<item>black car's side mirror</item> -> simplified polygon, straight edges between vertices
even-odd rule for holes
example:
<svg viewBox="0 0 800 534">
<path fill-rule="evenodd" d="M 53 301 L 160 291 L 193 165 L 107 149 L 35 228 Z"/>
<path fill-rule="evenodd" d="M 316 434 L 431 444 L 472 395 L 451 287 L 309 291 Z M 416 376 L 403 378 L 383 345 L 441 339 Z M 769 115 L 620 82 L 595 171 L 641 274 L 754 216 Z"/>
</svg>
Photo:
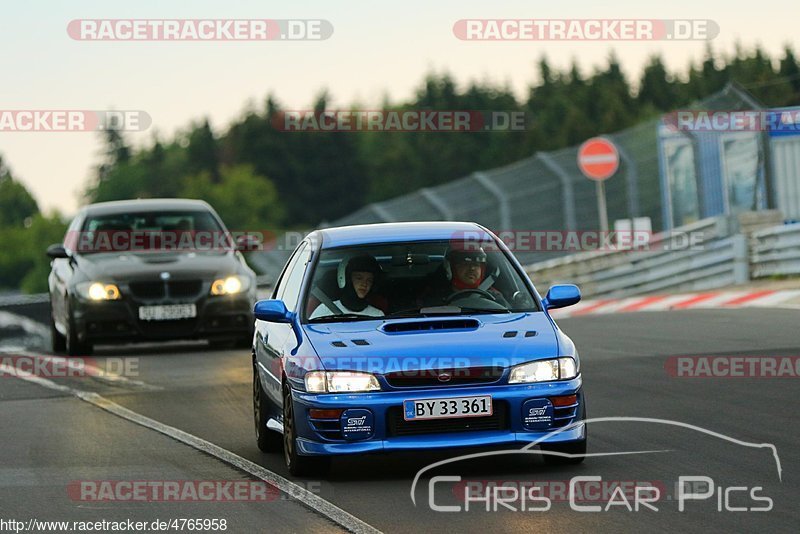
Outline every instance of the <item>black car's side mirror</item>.
<svg viewBox="0 0 800 534">
<path fill-rule="evenodd" d="M 46 251 L 47 256 L 53 259 L 65 258 L 69 258 L 70 256 L 62 244 L 53 244 L 48 247 Z"/>
</svg>

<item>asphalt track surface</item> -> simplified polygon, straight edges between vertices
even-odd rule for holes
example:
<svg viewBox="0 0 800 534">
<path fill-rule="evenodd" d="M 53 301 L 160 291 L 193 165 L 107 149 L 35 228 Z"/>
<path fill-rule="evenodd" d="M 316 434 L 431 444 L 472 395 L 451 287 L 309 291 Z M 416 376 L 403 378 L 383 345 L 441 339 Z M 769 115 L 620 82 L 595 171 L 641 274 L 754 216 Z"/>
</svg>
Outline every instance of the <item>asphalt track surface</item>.
<svg viewBox="0 0 800 534">
<path fill-rule="evenodd" d="M 454 462 L 424 473 L 411 499 L 411 485 L 417 471 L 435 462 L 473 451 L 362 456 L 337 459 L 328 478 L 294 479 L 285 470 L 281 455 L 261 453 L 255 445 L 252 418 L 250 357 L 246 350 L 212 351 L 199 344 L 114 348 L 101 346 L 94 357 L 101 367 L 105 358 L 138 358 L 138 382 L 115 382 L 85 377 L 52 379 L 58 385 L 98 394 L 130 410 L 203 439 L 297 483 L 378 530 L 386 532 L 629 532 L 647 530 L 726 532 L 734 531 L 797 532 L 800 466 L 798 378 L 679 378 L 668 375 L 664 364 L 671 355 L 800 356 L 800 310 L 759 309 L 755 310 L 698 310 L 589 316 L 558 321 L 579 347 L 590 418 L 627 417 L 662 419 L 700 427 L 743 442 L 775 445 L 782 470 L 780 477 L 770 448 L 750 447 L 693 429 L 656 422 L 608 421 L 589 424 L 590 453 L 657 451 L 631 455 L 590 456 L 581 466 L 547 467 L 538 455 L 501 455 Z M 58 391 L 14 377 L 0 377 L 0 519 L 143 520 L 195 517 L 228 519 L 228 532 L 323 532 L 343 530 L 337 523 L 285 494 L 268 502 L 82 502 L 69 497 L 69 483 L 80 480 L 255 480 L 250 474 L 176 440 L 105 411 L 64 391 Z M 663 492 L 656 511 L 644 507 L 630 512 L 623 504 L 605 509 L 609 495 L 575 503 L 602 507 L 598 512 L 577 512 L 555 492 L 548 511 L 534 511 L 518 500 L 510 504 L 514 511 L 474 501 L 467 512 L 458 482 L 441 482 L 429 491 L 430 476 L 458 476 L 474 485 L 500 481 L 520 488 L 537 481 L 556 491 L 576 476 L 600 476 L 603 481 L 658 486 Z M 710 499 L 687 501 L 685 511 L 679 511 L 675 485 L 681 476 L 707 476 L 714 481 L 714 495 Z M 748 493 L 757 486 L 756 495 L 772 499 L 772 511 L 727 511 L 726 507 L 764 507 Z M 458 506 L 461 512 L 437 512 L 428 507 L 431 494 L 436 505 Z"/>
</svg>

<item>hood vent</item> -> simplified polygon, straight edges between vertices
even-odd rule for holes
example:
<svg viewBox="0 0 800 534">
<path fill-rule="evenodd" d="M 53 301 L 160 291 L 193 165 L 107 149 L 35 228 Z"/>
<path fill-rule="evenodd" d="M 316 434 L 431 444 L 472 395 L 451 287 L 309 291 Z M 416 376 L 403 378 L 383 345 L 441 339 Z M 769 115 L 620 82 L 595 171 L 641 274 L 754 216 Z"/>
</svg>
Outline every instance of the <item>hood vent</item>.
<svg viewBox="0 0 800 534">
<path fill-rule="evenodd" d="M 355 339 L 351 340 L 355 345 L 362 346 L 369 345 L 369 343 L 367 340 L 363 339 Z"/>
<path fill-rule="evenodd" d="M 397 322 L 387 323 L 382 326 L 382 330 L 387 333 L 400 333 L 411 332 L 434 331 L 461 330 L 474 330 L 478 328 L 480 323 L 475 319 L 466 318 L 462 319 L 442 319 L 407 322 Z"/>
<path fill-rule="evenodd" d="M 336 347 L 345 347 L 347 346 L 344 342 L 340 341 L 334 341 L 330 344 Z"/>
</svg>

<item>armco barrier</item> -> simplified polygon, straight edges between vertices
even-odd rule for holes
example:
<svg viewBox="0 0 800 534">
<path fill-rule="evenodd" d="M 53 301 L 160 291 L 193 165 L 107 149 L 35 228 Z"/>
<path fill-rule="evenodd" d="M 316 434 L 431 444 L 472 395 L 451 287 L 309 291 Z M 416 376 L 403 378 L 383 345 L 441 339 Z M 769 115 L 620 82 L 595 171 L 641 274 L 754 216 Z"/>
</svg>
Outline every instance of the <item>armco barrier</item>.
<svg viewBox="0 0 800 534">
<path fill-rule="evenodd" d="M 800 223 L 776 226 L 754 232 L 751 236 L 750 244 L 751 252 L 750 264 L 751 270 L 751 277 L 755 279 L 775 276 L 800 274 Z"/>
<path fill-rule="evenodd" d="M 528 265 L 526 270 L 536 285 L 545 291 L 548 285 L 560 282 L 576 283 L 580 286 L 583 294 L 594 297 L 618 297 L 662 292 L 695 291 L 715 288 L 746 282 L 748 278 L 748 255 L 746 239 L 740 235 L 730 235 L 731 225 L 726 217 L 716 217 L 702 220 L 653 237 L 649 251 L 633 250 L 587 252 Z M 697 246 L 686 248 L 686 237 L 691 235 L 702 237 Z"/>
</svg>

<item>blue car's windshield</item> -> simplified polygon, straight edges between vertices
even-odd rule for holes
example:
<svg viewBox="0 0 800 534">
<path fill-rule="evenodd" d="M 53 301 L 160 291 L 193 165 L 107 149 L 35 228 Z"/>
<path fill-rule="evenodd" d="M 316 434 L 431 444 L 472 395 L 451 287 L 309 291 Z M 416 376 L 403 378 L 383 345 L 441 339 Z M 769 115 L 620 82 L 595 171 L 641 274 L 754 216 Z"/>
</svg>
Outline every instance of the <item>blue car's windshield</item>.
<svg viewBox="0 0 800 534">
<path fill-rule="evenodd" d="M 392 243 L 322 250 L 316 265 L 304 309 L 305 319 L 309 322 L 336 322 L 366 320 L 384 317 L 413 317 L 439 315 L 538 311 L 535 298 L 504 252 L 493 243 L 459 240 Z"/>
</svg>

